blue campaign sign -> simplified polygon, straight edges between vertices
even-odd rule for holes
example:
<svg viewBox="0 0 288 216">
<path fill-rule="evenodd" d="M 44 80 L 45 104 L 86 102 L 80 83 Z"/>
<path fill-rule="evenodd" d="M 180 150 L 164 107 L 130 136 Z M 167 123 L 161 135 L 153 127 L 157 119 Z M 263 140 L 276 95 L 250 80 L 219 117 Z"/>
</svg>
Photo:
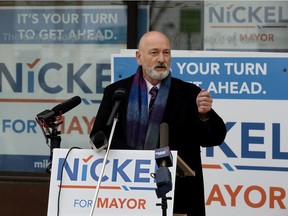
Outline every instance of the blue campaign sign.
<svg viewBox="0 0 288 216">
<path fill-rule="evenodd" d="M 0 44 L 85 44 L 126 44 L 127 38 L 127 8 L 123 6 L 91 6 L 87 7 L 77 7 L 73 8 L 65 7 L 61 8 L 61 7 L 26 8 L 20 9 L 4 8 L 0 9 L 0 20 L 4 22 L 8 22 L 10 23 L 1 26 L 0 33 Z M 147 17 L 148 9 L 143 7 L 139 9 L 141 27 L 142 30 L 147 30 Z"/>
<path fill-rule="evenodd" d="M 50 159 L 49 156 L 45 156 L 41 155 L 40 156 L 36 155 L 10 155 L 0 154 L 0 170 L 3 171 L 8 171 L 8 172 L 12 171 L 17 172 L 37 172 L 41 173 L 45 172 L 45 171 L 50 163 Z"/>
<path fill-rule="evenodd" d="M 259 55 L 258 57 L 252 54 L 245 56 L 241 53 L 238 57 L 230 57 L 229 55 L 220 57 L 202 57 L 192 56 L 174 57 L 172 59 L 172 76 L 186 81 L 195 83 L 196 85 L 209 91 L 215 99 L 249 99 L 272 100 L 284 100 L 288 99 L 288 85 L 288 57 L 276 57 L 271 54 L 271 57 L 263 56 Z M 131 75 L 136 72 L 137 64 L 135 57 L 121 56 L 114 56 L 114 79 L 115 81 Z"/>
</svg>

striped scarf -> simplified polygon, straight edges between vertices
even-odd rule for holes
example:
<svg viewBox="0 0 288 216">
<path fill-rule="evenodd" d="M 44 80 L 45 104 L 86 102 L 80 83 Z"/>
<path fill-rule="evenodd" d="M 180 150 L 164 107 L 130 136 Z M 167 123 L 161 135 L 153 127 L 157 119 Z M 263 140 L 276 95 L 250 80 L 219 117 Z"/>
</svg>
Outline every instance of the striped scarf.
<svg viewBox="0 0 288 216">
<path fill-rule="evenodd" d="M 127 117 L 126 121 L 127 125 L 126 131 L 127 143 L 134 149 L 144 150 L 143 149 L 153 150 L 158 147 L 159 136 L 160 130 L 160 124 L 162 120 L 164 111 L 166 104 L 170 87 L 171 79 L 171 72 L 163 81 L 162 79 L 161 85 L 156 98 L 150 118 L 150 121 L 148 121 L 148 111 L 147 88 L 146 83 L 143 77 L 142 67 L 139 66 L 136 73 L 131 87 L 128 104 L 127 113 Z"/>
</svg>

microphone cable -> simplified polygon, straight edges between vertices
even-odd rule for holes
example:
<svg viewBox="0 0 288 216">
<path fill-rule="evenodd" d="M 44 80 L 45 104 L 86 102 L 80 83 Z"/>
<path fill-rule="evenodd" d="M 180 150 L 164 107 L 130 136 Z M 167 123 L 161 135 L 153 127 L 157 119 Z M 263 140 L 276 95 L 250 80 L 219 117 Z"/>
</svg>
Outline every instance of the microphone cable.
<svg viewBox="0 0 288 216">
<path fill-rule="evenodd" d="M 63 174 L 64 167 L 66 163 L 68 157 L 70 153 L 73 149 L 82 149 L 79 147 L 74 147 L 70 148 L 66 155 L 63 163 L 61 169 L 61 177 L 60 179 L 59 188 L 57 200 L 57 216 L 59 216 L 60 206 L 60 199 L 62 186 Z"/>
</svg>

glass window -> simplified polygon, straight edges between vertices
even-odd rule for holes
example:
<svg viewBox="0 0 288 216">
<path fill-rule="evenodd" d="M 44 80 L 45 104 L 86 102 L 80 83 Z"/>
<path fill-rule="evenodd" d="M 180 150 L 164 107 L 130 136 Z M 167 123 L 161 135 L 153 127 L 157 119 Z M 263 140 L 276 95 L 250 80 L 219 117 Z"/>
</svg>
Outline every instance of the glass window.
<svg viewBox="0 0 288 216">
<path fill-rule="evenodd" d="M 59 127 L 59 134 L 62 138 L 60 147 L 69 148 L 76 146 L 83 148 L 90 148 L 88 138 L 104 89 L 111 81 L 111 54 L 119 53 L 121 49 L 132 48 L 137 48 L 137 43 L 142 34 L 149 30 L 157 30 L 166 33 L 171 41 L 173 50 L 239 51 L 288 52 L 288 15 L 288 1 L 282 1 L 248 1 L 162 1 L 16 1 L 10 1 L 0 2 L 0 48 L 0 85 L 1 133 L 0 146 L 1 150 L 0 159 L 0 171 L 43 172 L 50 163 L 51 137 L 44 126 L 35 120 L 39 114 L 45 113 L 57 105 L 75 96 L 80 96 L 81 104 L 65 114 Z"/>
</svg>

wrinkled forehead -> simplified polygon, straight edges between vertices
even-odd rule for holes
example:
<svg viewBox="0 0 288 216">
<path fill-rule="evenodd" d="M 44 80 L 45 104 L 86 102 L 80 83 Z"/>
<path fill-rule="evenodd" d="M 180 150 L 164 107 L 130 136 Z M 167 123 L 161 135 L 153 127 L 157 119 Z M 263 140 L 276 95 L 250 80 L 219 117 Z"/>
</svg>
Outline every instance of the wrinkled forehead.
<svg viewBox="0 0 288 216">
<path fill-rule="evenodd" d="M 170 50 L 170 44 L 169 40 L 166 36 L 162 34 L 157 32 L 158 33 L 148 33 L 144 35 L 141 39 L 139 43 L 139 50 L 153 50 L 151 49 L 160 50 Z"/>
</svg>

